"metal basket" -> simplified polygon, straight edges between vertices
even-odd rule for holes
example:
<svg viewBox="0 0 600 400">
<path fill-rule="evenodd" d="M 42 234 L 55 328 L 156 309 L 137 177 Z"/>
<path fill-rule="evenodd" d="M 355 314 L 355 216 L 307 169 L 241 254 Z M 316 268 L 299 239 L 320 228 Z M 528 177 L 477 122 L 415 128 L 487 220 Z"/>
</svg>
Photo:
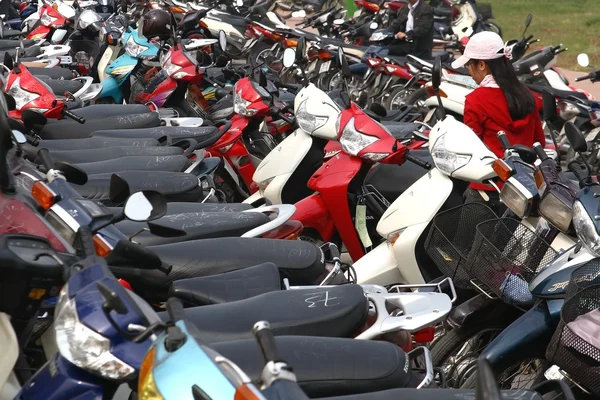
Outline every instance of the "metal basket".
<svg viewBox="0 0 600 400">
<path fill-rule="evenodd" d="M 469 275 L 478 279 L 503 301 L 513 305 L 528 305 L 533 303 L 533 298 L 529 289 L 528 284 L 537 274 L 544 267 L 556 257 L 557 253 L 546 241 L 517 220 L 509 218 L 499 218 L 480 223 L 477 227 L 475 238 L 466 268 Z"/>
<path fill-rule="evenodd" d="M 474 241 L 476 226 L 484 221 L 497 218 L 496 214 L 486 205 L 479 203 L 467 203 L 438 214 L 433 220 L 432 225 L 425 243 L 425 248 L 428 255 L 445 276 L 452 278 L 455 286 L 460 289 L 470 288 L 470 278 L 464 269 L 466 263 Z"/>
<path fill-rule="evenodd" d="M 600 285 L 600 259 L 593 259 L 588 262 L 584 263 L 573 271 L 570 278 L 569 283 L 566 289 L 565 301 L 569 299 L 579 291 L 592 285 Z"/>
<path fill-rule="evenodd" d="M 557 329 L 546 351 L 546 358 L 564 371 L 573 382 L 591 392 L 596 396 L 600 396 L 600 350 L 597 346 L 599 336 L 598 332 L 600 323 L 600 285 L 593 285 L 580 290 L 565 302 L 561 311 L 561 319 Z"/>
</svg>

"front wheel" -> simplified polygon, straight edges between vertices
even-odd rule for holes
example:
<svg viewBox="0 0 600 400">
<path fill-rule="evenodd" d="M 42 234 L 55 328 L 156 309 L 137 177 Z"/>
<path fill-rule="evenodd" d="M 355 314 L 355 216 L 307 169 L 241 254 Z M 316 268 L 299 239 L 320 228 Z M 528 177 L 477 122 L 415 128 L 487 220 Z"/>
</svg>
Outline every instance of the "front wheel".
<svg viewBox="0 0 600 400">
<path fill-rule="evenodd" d="M 419 89 L 410 88 L 405 90 L 404 85 L 402 85 L 394 88 L 389 96 L 386 96 L 384 101 L 382 104 L 386 108 L 392 110 L 400 109 L 403 105 L 407 104 L 406 102 L 410 95 Z"/>
</svg>

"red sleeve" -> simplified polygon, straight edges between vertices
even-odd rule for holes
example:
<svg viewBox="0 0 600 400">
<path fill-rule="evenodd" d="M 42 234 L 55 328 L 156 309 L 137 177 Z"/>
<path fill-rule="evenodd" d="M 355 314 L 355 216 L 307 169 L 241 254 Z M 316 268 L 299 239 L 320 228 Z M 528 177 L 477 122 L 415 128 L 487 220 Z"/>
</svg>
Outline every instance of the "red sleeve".
<svg viewBox="0 0 600 400">
<path fill-rule="evenodd" d="M 465 98 L 464 114 L 463 119 L 464 124 L 470 128 L 481 138 L 483 134 L 483 125 L 481 116 L 478 111 L 476 107 L 472 102 L 471 96 L 470 95 Z"/>
</svg>

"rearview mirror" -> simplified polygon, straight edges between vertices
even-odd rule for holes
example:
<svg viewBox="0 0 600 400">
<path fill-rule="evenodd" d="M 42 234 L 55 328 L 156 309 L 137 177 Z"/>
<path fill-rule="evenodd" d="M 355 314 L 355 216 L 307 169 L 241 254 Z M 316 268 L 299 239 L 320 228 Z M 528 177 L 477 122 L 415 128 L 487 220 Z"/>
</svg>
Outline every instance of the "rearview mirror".
<svg viewBox="0 0 600 400">
<path fill-rule="evenodd" d="M 296 51 L 296 61 L 301 61 L 304 57 L 306 53 L 306 43 L 304 37 L 300 37 L 297 42 Z"/>
<path fill-rule="evenodd" d="M 337 51 L 338 63 L 341 68 L 342 75 L 345 77 L 351 77 L 351 72 L 346 58 L 342 47 L 338 47 Z"/>
<path fill-rule="evenodd" d="M 302 18 L 306 17 L 306 12 L 303 10 L 298 10 L 300 11 L 296 11 L 292 12 L 291 16 L 295 18 Z"/>
<path fill-rule="evenodd" d="M 219 33 L 219 44 L 222 51 L 224 52 L 226 51 L 227 43 L 227 38 L 225 32 L 222 30 L 220 30 Z"/>
<path fill-rule="evenodd" d="M 283 65 L 287 68 L 288 68 L 292 67 L 294 63 L 296 58 L 296 55 L 295 51 L 291 48 L 286 48 L 283 54 Z"/>
<path fill-rule="evenodd" d="M 525 28 L 528 28 L 530 25 L 532 21 L 533 17 L 533 15 L 532 14 L 528 14 L 525 21 Z"/>
<path fill-rule="evenodd" d="M 441 82 L 441 73 L 442 75 L 441 59 L 440 57 L 436 57 L 433 64 L 432 72 L 432 76 L 431 80 L 433 89 L 438 92 Z"/>
<path fill-rule="evenodd" d="M 164 216 L 167 210 L 167 204 L 165 199 L 159 192 L 153 191 L 141 191 L 133 194 L 126 200 L 123 211 L 125 215 L 130 221 L 143 222 L 151 221 Z"/>
<path fill-rule="evenodd" d="M 86 172 L 80 168 L 72 164 L 60 161 L 56 161 L 55 164 L 55 169 L 60 170 L 65 177 L 66 180 L 70 183 L 78 185 L 83 185 L 87 183 L 88 177 Z"/>
<path fill-rule="evenodd" d="M 236 0 L 236 5 L 239 7 L 243 6 L 244 4 L 243 0 Z"/>
<path fill-rule="evenodd" d="M 376 30 L 379 26 L 377 22 L 372 22 L 369 26 L 370 29 L 372 30 Z"/>
<path fill-rule="evenodd" d="M 577 57 L 577 61 L 580 66 L 583 67 L 588 67 L 590 64 L 589 56 L 585 53 L 580 53 Z"/>
<path fill-rule="evenodd" d="M 24 135 L 20 132 L 16 130 L 12 130 L 12 134 L 14 141 L 18 144 L 23 144 L 27 142 L 27 141 Z"/>
<path fill-rule="evenodd" d="M 571 122 L 567 122 L 564 126 L 565 133 L 571 145 L 574 150 L 580 153 L 587 151 L 587 143 L 582 133 L 576 125 Z"/>
</svg>

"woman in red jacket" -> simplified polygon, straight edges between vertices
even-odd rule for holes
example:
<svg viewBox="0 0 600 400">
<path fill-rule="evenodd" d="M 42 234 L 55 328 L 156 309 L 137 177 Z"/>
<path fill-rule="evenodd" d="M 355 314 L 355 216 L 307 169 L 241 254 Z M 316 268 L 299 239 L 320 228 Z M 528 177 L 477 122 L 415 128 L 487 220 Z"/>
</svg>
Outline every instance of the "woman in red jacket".
<svg viewBox="0 0 600 400">
<path fill-rule="evenodd" d="M 466 97 L 464 112 L 464 123 L 473 130 L 496 156 L 502 157 L 504 152 L 497 135 L 499 131 L 504 131 L 510 143 L 531 146 L 537 141 L 545 146 L 545 138 L 539 114 L 541 106 L 526 86 L 519 81 L 510 60 L 510 56 L 500 36 L 492 32 L 481 32 L 471 37 L 462 56 L 452 63 L 452 67 L 456 69 L 464 66 L 475 81 L 480 86 Z M 466 202 L 485 201 L 494 209 L 498 210 L 499 200 L 497 191 L 491 185 L 471 184 L 465 195 Z"/>
</svg>

